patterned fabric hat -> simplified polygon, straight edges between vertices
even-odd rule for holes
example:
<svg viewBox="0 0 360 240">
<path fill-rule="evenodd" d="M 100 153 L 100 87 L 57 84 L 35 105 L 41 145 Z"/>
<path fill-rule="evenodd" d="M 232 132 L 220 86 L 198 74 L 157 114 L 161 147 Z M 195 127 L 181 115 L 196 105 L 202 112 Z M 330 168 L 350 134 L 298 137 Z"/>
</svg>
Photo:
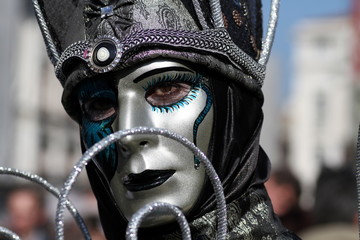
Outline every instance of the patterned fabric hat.
<svg viewBox="0 0 360 240">
<path fill-rule="evenodd" d="M 230 79 L 242 83 L 251 90 L 259 92 L 265 76 L 265 64 L 267 60 L 274 30 L 276 24 L 277 6 L 275 1 L 267 39 L 262 50 L 262 12 L 260 0 L 213 0 L 209 1 L 201 0 L 155 0 L 151 1 L 137 0 L 75 0 L 71 1 L 43 0 L 33 0 L 36 13 L 44 38 L 50 58 L 55 67 L 56 75 L 64 87 L 63 102 L 65 108 L 72 118 L 78 119 L 76 112 L 72 108 L 71 92 L 79 81 L 101 74 L 122 70 L 149 59 L 163 57 L 189 61 L 194 63 L 222 73 Z"/>
</svg>

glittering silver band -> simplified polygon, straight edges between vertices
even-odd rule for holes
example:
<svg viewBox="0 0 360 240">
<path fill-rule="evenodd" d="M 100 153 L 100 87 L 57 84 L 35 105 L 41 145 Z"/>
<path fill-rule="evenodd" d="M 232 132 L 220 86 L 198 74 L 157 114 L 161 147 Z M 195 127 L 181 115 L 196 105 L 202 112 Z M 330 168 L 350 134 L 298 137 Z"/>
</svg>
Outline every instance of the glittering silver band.
<svg viewBox="0 0 360 240">
<path fill-rule="evenodd" d="M 138 239 L 137 235 L 138 229 L 141 223 L 147 216 L 156 211 L 160 211 L 161 213 L 174 215 L 180 226 L 181 231 L 183 240 L 191 240 L 190 228 L 186 219 L 183 213 L 175 206 L 167 203 L 159 202 L 154 202 L 156 203 L 147 204 L 134 214 L 129 222 L 126 232 L 126 240 L 136 240 Z"/>
<path fill-rule="evenodd" d="M 0 239 L 3 240 L 21 240 L 19 236 L 13 232 L 6 228 L 2 227 L 0 227 Z"/>
<path fill-rule="evenodd" d="M 209 2 L 211 10 L 212 18 L 213 19 L 215 28 L 222 28 L 224 27 L 224 23 L 223 20 L 221 7 L 220 2 L 220 0 L 210 0 Z"/>
<path fill-rule="evenodd" d="M 201 26 L 202 26 L 202 29 L 207 29 L 209 28 L 202 11 L 200 4 L 198 0 L 192 0 L 195 10 L 197 16 Z"/>
<path fill-rule="evenodd" d="M 53 65 L 56 66 L 56 65 L 60 58 L 60 55 L 56 47 L 53 39 L 51 35 L 48 27 L 39 4 L 37 0 L 32 0 L 34 9 L 38 23 L 44 39 L 49 57 Z"/>
<path fill-rule="evenodd" d="M 235 66 L 252 76 L 258 83 L 261 86 L 265 77 L 265 67 L 257 62 L 248 55 L 235 44 L 226 30 L 222 28 L 216 29 L 209 29 L 201 31 L 180 31 L 165 29 L 147 29 L 131 33 L 121 42 L 115 44 L 122 49 L 117 49 L 118 54 L 113 60 L 116 64 L 111 63 L 106 68 L 96 66 L 90 58 L 91 54 L 94 50 L 92 46 L 96 46 L 97 42 L 83 41 L 77 42 L 69 46 L 63 53 L 55 69 L 56 75 L 63 85 L 66 79 L 62 72 L 64 63 L 71 58 L 75 57 L 84 60 L 93 71 L 98 72 L 107 72 L 120 69 L 123 62 L 142 47 L 147 47 L 152 46 L 157 47 L 162 46 L 174 49 L 178 48 L 183 51 L 187 49 L 191 51 L 201 51 L 227 59 Z M 103 37 L 100 41 L 105 41 Z"/>
<path fill-rule="evenodd" d="M 215 29 L 209 29 L 202 13 L 198 0 L 192 0 L 198 17 L 203 29 L 208 30 L 205 34 L 205 41 L 202 40 L 203 31 L 198 32 L 201 38 L 193 37 L 197 32 L 189 32 L 190 37 L 185 31 L 173 31 L 169 30 L 169 34 L 163 34 L 161 29 L 149 29 L 136 32 L 140 36 L 135 36 L 125 39 L 135 43 L 133 47 L 136 51 L 138 44 L 147 45 L 157 45 L 161 44 L 167 46 L 184 47 L 188 47 L 193 50 L 199 50 L 225 56 L 237 67 L 239 67 L 254 78 L 261 87 L 263 84 L 265 73 L 265 66 L 268 61 L 273 43 L 278 19 L 280 0 L 272 0 L 271 9 L 266 38 L 263 42 L 262 47 L 262 51 L 258 63 L 236 46 L 231 39 L 213 39 L 207 32 L 212 32 L 223 31 L 227 36 L 228 34 L 224 28 L 224 24 L 222 16 L 221 5 L 219 0 L 210 0 L 209 2 Z M 56 75 L 64 86 L 65 80 L 62 71 L 62 64 L 68 59 L 72 57 L 77 57 L 89 62 L 89 56 L 87 53 L 94 42 L 83 41 L 77 42 L 71 45 L 61 54 L 58 50 L 53 39 L 48 26 L 41 9 L 38 0 L 32 0 L 37 19 L 46 45 L 49 57 L 56 69 Z M 115 60 L 111 66 L 102 67 L 98 68 L 91 64 L 91 69 L 96 72 L 105 72 L 117 69 Z M 147 36 L 146 34 L 152 32 L 156 33 Z M 126 51 L 125 47 L 122 49 L 118 51 Z M 116 60 L 120 60 L 121 56 L 118 56 Z"/>
<path fill-rule="evenodd" d="M 0 167 L 0 175 L 10 175 L 22 178 L 37 184 L 41 186 L 46 190 L 59 199 L 60 198 L 60 194 L 58 189 L 54 187 L 44 179 L 37 175 L 11 168 Z M 76 221 L 76 222 L 81 230 L 86 240 L 90 240 L 91 239 L 87 228 L 84 222 L 84 221 L 76 209 L 71 202 L 66 199 L 64 203 L 67 208 L 70 212 Z"/>
<path fill-rule="evenodd" d="M 270 16 L 268 24 L 267 33 L 266 37 L 263 43 L 262 50 L 259 61 L 260 64 L 265 65 L 267 64 L 270 55 L 273 42 L 275 36 L 276 28 L 278 20 L 279 10 L 280 4 L 280 0 L 272 0 Z"/>
<path fill-rule="evenodd" d="M 358 220 L 358 228 L 360 229 L 360 126 L 359 124 L 358 137 L 357 147 L 356 162 L 356 173 L 357 197 L 357 206 Z M 360 231 L 359 232 L 359 240 L 360 238 Z"/>
<path fill-rule="evenodd" d="M 64 211 L 67 199 L 71 189 L 78 176 L 87 163 L 97 154 L 108 146 L 124 137 L 131 135 L 144 134 L 155 134 L 170 138 L 177 141 L 182 144 L 194 153 L 198 158 L 202 164 L 204 164 L 205 169 L 213 186 L 217 202 L 217 212 L 218 224 L 217 239 L 225 239 L 227 228 L 226 203 L 221 182 L 211 163 L 203 153 L 191 142 L 185 138 L 177 134 L 164 129 L 151 128 L 145 127 L 138 127 L 130 129 L 116 132 L 108 136 L 97 143 L 85 152 L 81 158 L 74 167 L 67 179 L 61 191 L 56 213 L 56 239 L 60 240 L 64 240 Z"/>
</svg>

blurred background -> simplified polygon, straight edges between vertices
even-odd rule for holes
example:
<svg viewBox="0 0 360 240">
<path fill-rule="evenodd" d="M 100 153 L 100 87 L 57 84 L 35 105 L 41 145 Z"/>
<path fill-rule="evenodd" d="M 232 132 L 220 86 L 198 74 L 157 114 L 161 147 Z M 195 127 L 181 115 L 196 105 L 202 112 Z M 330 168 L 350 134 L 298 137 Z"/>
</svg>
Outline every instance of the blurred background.
<svg viewBox="0 0 360 240">
<path fill-rule="evenodd" d="M 349 227 L 345 232 L 352 234 L 350 239 L 356 239 L 356 200 L 354 167 L 355 163 L 356 141 L 360 115 L 360 0 L 315 0 L 289 1 L 283 0 L 280 10 L 280 18 L 274 46 L 267 70 L 267 77 L 264 85 L 265 103 L 264 108 L 265 120 L 262 133 L 261 144 L 271 159 L 273 172 L 267 187 L 275 209 L 286 226 L 308 239 L 313 239 L 309 235 L 316 226 L 326 226 L 330 224 L 345 225 Z M 47 57 L 44 44 L 34 16 L 30 0 L 3 0 L 0 12 L 0 166 L 16 168 L 38 174 L 59 188 L 74 164 L 81 156 L 78 128 L 66 114 L 60 102 L 62 89 L 54 74 L 54 70 Z M 56 201 L 52 196 L 11 176 L 0 176 L 0 224 L 24 233 L 24 240 L 53 239 L 52 230 Z M 103 239 L 97 218 L 96 205 L 86 178 L 86 173 L 82 173 L 70 197 L 93 230 L 93 239 Z M 80 239 L 72 221 L 69 216 L 67 225 L 69 239 Z M 263 0 L 265 32 L 270 9 L 270 0 Z M 17 210 L 15 197 L 23 201 L 28 198 L 28 209 Z M 21 225 L 12 226 L 32 217 L 34 226 Z M 29 209 L 38 209 L 34 215 Z M 32 199 L 37 206 L 30 205 Z M 29 229 L 38 229 L 37 233 Z M 343 236 L 336 239 L 347 239 Z"/>
</svg>

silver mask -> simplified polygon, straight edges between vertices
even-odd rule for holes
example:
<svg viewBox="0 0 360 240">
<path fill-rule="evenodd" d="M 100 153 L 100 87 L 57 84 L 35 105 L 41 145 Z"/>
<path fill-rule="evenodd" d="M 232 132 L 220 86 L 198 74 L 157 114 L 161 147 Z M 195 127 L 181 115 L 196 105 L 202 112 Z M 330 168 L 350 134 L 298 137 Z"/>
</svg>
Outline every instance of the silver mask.
<svg viewBox="0 0 360 240">
<path fill-rule="evenodd" d="M 107 119 L 114 118 L 111 128 L 116 131 L 142 126 L 161 128 L 175 132 L 185 137 L 196 144 L 203 152 L 207 152 L 211 136 L 213 121 L 212 95 L 206 78 L 184 64 L 168 60 L 159 60 L 141 65 L 126 75 L 118 77 L 117 94 L 117 104 L 97 99 L 106 99 L 106 92 L 111 92 L 107 89 L 101 89 L 98 82 L 91 94 L 82 94 L 80 89 L 80 95 L 90 95 L 91 97 L 79 97 L 83 109 L 91 124 L 83 124 L 82 136 L 85 141 L 97 134 L 89 134 L 94 125 L 101 126 L 101 122 Z M 189 212 L 198 200 L 205 182 L 205 170 L 191 152 L 179 143 L 164 137 L 153 135 L 138 135 L 136 136 L 129 136 L 121 140 L 117 147 L 116 169 L 109 182 L 114 198 L 123 216 L 129 220 L 134 213 L 146 204 L 154 202 L 166 202 L 179 207 L 185 214 Z M 145 221 L 144 226 L 154 226 L 171 220 L 171 217 L 163 216 Z M 107 157 L 97 158 L 97 165 L 101 167 L 101 162 Z M 117 117 L 113 117 L 117 111 Z"/>
</svg>

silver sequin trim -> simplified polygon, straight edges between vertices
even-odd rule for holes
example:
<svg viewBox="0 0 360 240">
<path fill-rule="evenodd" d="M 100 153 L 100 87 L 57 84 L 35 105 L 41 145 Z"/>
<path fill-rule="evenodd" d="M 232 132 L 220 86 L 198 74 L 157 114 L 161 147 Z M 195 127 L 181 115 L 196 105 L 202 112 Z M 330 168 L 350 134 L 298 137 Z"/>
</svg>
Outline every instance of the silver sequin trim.
<svg viewBox="0 0 360 240">
<path fill-rule="evenodd" d="M 266 65 L 270 56 L 271 50 L 273 43 L 275 35 L 278 18 L 280 4 L 280 0 L 272 0 L 270 17 L 268 25 L 267 34 L 265 39 L 263 43 L 262 49 L 263 49 L 260 56 L 259 63 L 263 65 Z"/>
<path fill-rule="evenodd" d="M 126 240 L 137 240 L 138 238 L 137 233 L 139 228 L 142 221 L 153 212 L 158 211 L 166 214 L 170 214 L 174 215 L 180 226 L 181 231 L 183 240 L 191 240 L 190 228 L 188 223 L 184 215 L 179 208 L 173 205 L 166 203 L 160 202 L 156 202 L 147 205 L 143 207 L 138 211 L 134 214 L 129 222 L 126 232 Z"/>
<path fill-rule="evenodd" d="M 233 43 L 231 38 L 225 29 L 220 28 L 218 29 L 211 29 L 197 32 L 195 31 L 180 31 L 164 29 L 149 29 L 135 32 L 128 35 L 122 42 L 122 49 L 118 51 L 123 53 L 117 56 L 114 62 L 121 63 L 120 59 L 125 62 L 127 57 L 134 52 L 138 51 L 138 48 L 144 46 L 164 46 L 172 48 L 187 48 L 193 51 L 201 51 L 225 57 L 235 65 L 238 69 L 243 69 L 253 77 L 261 87 L 265 76 L 265 66 L 258 63 Z M 90 68 L 96 72 L 107 72 L 116 70 L 121 66 L 112 64 L 101 69 L 94 65 L 89 59 L 88 53 L 92 52 L 92 47 L 96 44 L 88 41 L 80 41 L 69 46 L 62 55 L 56 67 L 56 75 L 62 84 L 64 85 L 66 79 L 65 78 L 62 72 L 62 66 L 69 58 L 76 57 L 82 59 L 87 62 Z"/>
<path fill-rule="evenodd" d="M 6 228 L 2 227 L 0 227 L 0 239 L 3 240 L 21 240 L 19 236 L 13 232 Z"/>
</svg>

